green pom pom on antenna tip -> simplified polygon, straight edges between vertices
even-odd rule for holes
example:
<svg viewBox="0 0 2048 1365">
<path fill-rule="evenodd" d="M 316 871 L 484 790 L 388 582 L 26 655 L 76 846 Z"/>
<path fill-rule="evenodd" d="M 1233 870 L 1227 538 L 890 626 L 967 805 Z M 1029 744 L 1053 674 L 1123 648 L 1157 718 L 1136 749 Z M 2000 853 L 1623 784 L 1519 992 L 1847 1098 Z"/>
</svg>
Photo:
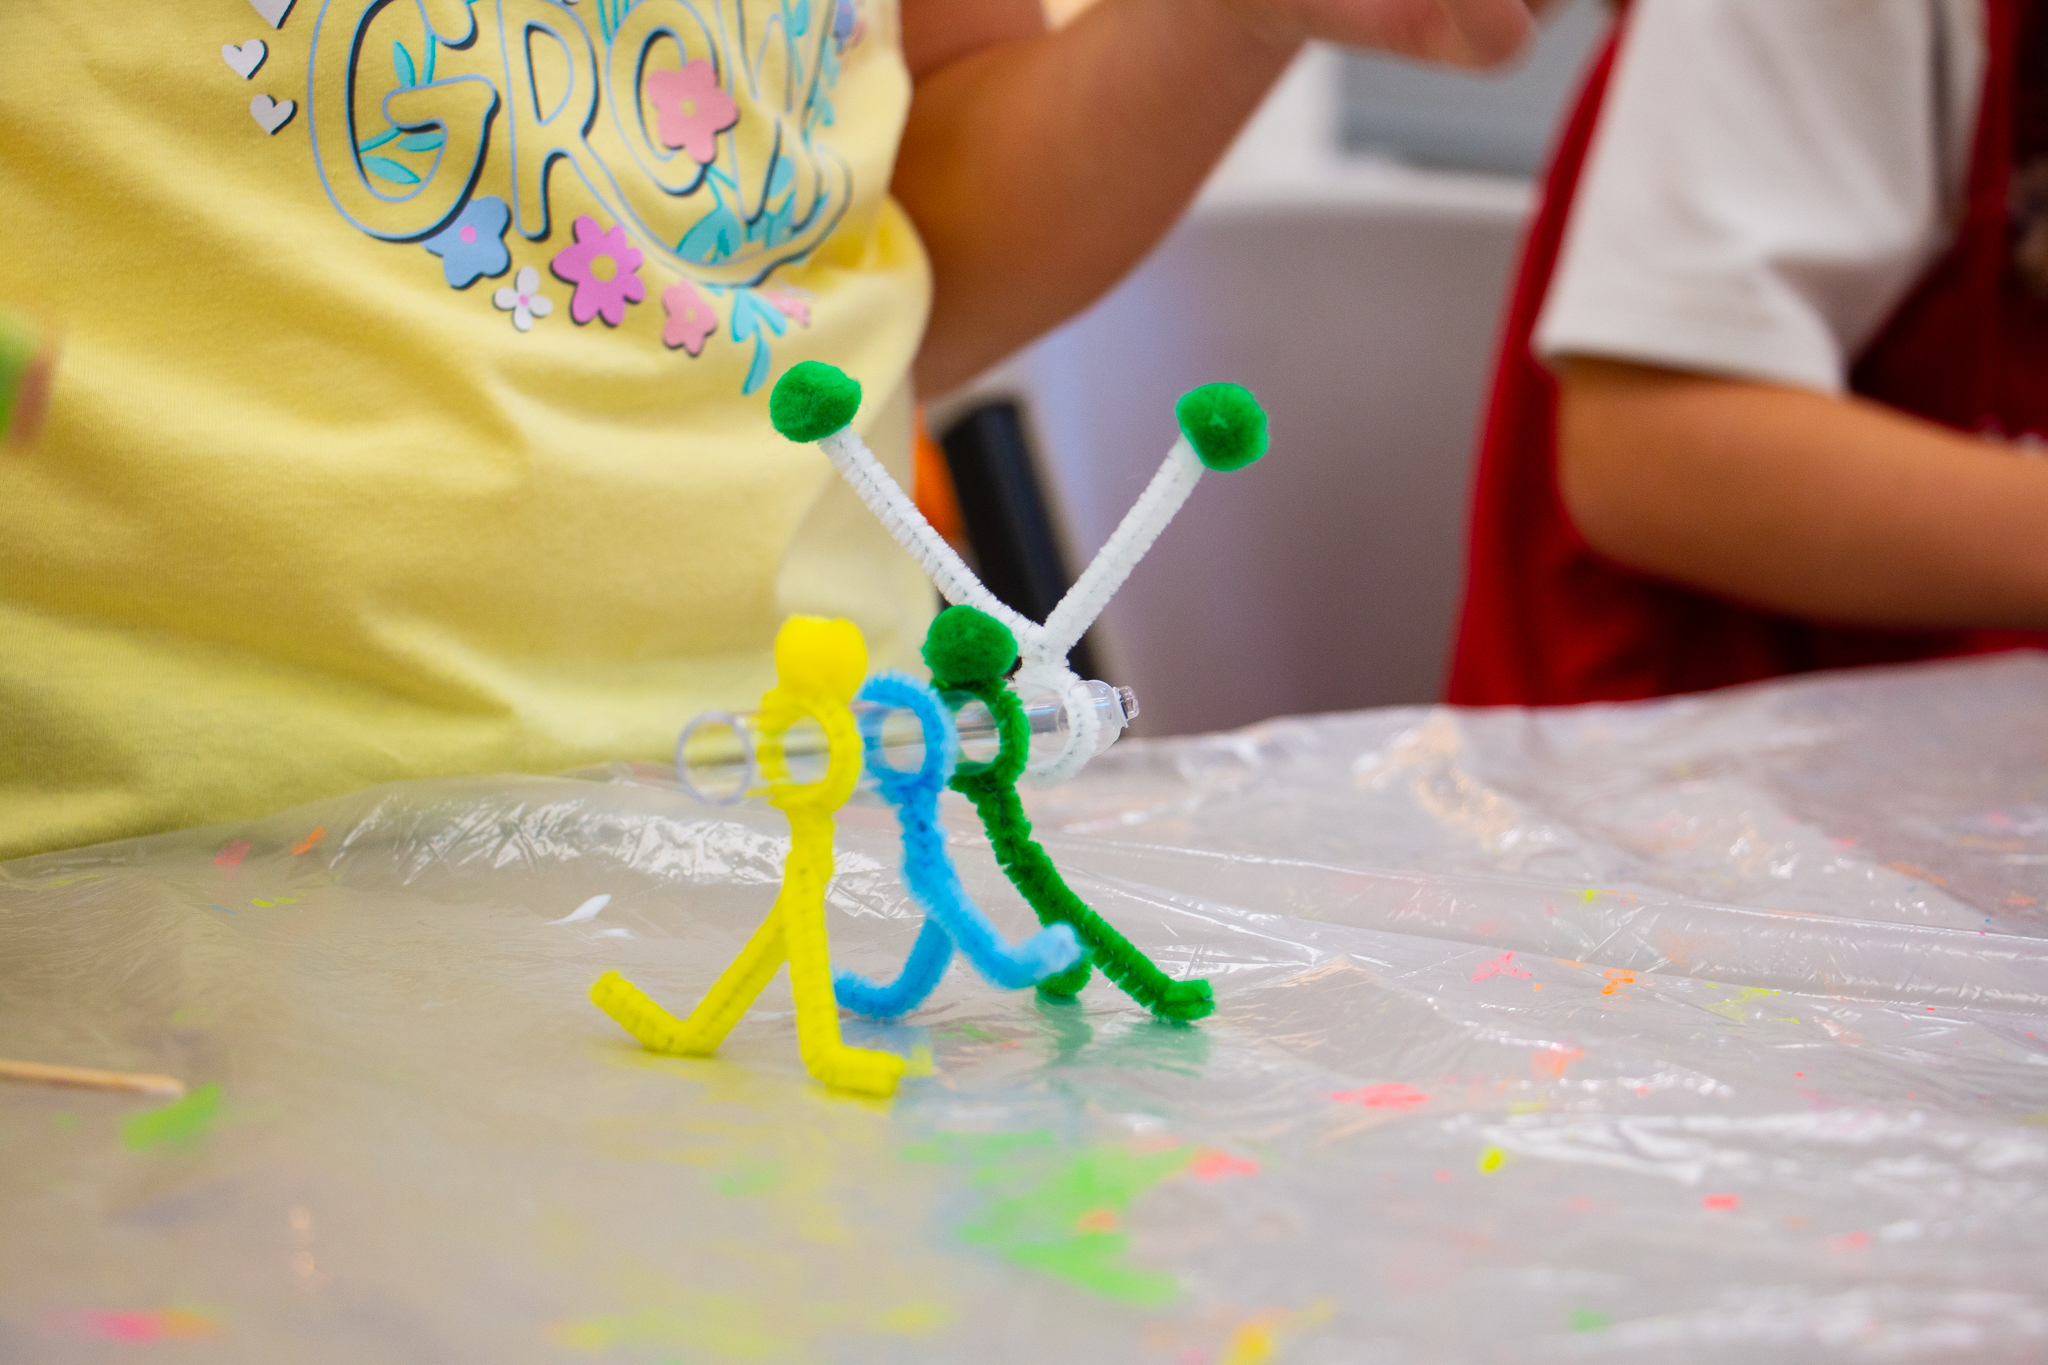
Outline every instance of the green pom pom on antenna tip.
<svg viewBox="0 0 2048 1365">
<path fill-rule="evenodd" d="M 1267 416 L 1250 390 L 1232 383 L 1210 383 L 1189 391 L 1178 400 L 1174 411 L 1181 430 L 1206 468 L 1222 472 L 1235 471 L 1256 462 L 1268 449 Z"/>
<path fill-rule="evenodd" d="M 771 421 L 779 433 L 794 443 L 812 443 L 832 435 L 849 424 L 860 407 L 862 393 L 860 384 L 840 369 L 819 361 L 802 361 L 785 373 L 772 389 L 769 404 Z"/>
<path fill-rule="evenodd" d="M 1019 656 L 1014 634 L 1002 622 L 975 608 L 955 605 L 947 608 L 934 619 L 922 648 L 922 656 L 936 679 L 947 685 L 1004 677 Z"/>
</svg>

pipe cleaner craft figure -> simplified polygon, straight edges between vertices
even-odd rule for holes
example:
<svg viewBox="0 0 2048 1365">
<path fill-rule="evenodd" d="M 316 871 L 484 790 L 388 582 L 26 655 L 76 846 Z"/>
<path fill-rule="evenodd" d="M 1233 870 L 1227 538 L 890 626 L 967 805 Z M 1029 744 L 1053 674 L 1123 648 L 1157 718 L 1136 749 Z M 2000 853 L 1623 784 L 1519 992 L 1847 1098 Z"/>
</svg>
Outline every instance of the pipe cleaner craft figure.
<svg viewBox="0 0 2048 1365">
<path fill-rule="evenodd" d="M 1074 775 L 1095 753 L 1101 725 L 1086 688 L 1066 664 L 1066 657 L 1192 491 L 1204 470 L 1234 471 L 1255 462 L 1267 449 L 1266 417 L 1249 391 L 1232 384 L 1207 384 L 1184 395 L 1175 406 L 1181 434 L 1150 483 L 1100 551 L 1041 626 L 1023 617 L 995 598 L 928 522 L 848 425 L 860 407 L 860 384 L 835 368 L 815 361 L 794 365 L 771 392 L 771 419 L 785 439 L 815 443 L 953 606 L 936 619 L 925 643 L 925 660 L 954 710 L 974 698 L 988 706 L 1002 736 L 1000 752 L 989 764 L 960 766 L 951 784 L 974 802 L 1004 870 L 1045 924 L 1070 923 L 1090 955 L 1111 979 L 1160 1018 L 1190 1023 L 1214 1011 L 1207 981 L 1174 982 L 1070 890 L 1041 846 L 1033 840 L 1015 784 L 1022 775 L 1047 785 Z M 1068 721 L 1068 742 L 1043 764 L 1030 761 L 1028 721 L 1004 676 L 1019 659 L 1014 686 L 1045 688 L 1060 696 Z M 1090 976 L 1088 959 L 1039 982 L 1039 991 L 1058 998 L 1077 994 Z"/>
<path fill-rule="evenodd" d="M 1067 744 L 1041 762 L 1026 758 L 1025 775 L 1039 785 L 1052 785 L 1074 775 L 1096 753 L 1102 725 L 1084 683 L 1067 666 L 1069 653 L 1188 497 L 1205 470 L 1233 471 L 1257 461 L 1267 449 L 1266 415 L 1248 390 L 1233 384 L 1207 384 L 1184 394 L 1174 408 L 1181 434 L 1155 475 L 1098 554 L 1041 625 L 1026 619 L 993 596 L 918 510 L 849 426 L 862 401 L 859 383 L 830 365 L 806 360 L 788 371 L 771 392 L 770 413 L 777 430 L 790 441 L 817 443 L 839 473 L 897 540 L 917 561 L 950 604 L 975 607 L 1008 627 L 1022 660 L 1013 682 L 1020 691 L 1043 689 L 1061 697 L 1068 724 Z"/>
<path fill-rule="evenodd" d="M 936 692 L 922 682 L 900 673 L 883 673 L 868 680 L 859 697 L 882 708 L 910 710 L 923 732 L 924 761 L 916 773 L 897 768 L 884 757 L 881 729 L 889 710 L 871 711 L 862 721 L 868 771 L 876 777 L 882 796 L 896 808 L 903 833 L 903 879 L 927 916 L 900 976 L 885 986 L 848 970 L 834 973 L 839 1004 L 873 1018 L 895 1018 L 921 1005 L 939 982 L 957 946 L 990 984 L 1007 989 L 1023 988 L 1076 963 L 1082 955 L 1073 927 L 1056 922 L 1014 947 L 1005 943 L 997 929 L 966 895 L 945 847 L 945 833 L 939 822 L 939 795 L 954 774 L 959 754 L 957 733 L 949 712 Z"/>
<path fill-rule="evenodd" d="M 906 1064 L 892 1053 L 852 1048 L 841 1042 L 824 919 L 824 895 L 833 870 L 834 812 L 848 800 L 860 775 L 862 743 L 849 704 L 867 668 L 867 653 L 858 629 L 849 621 L 797 616 L 784 623 L 775 643 L 777 683 L 762 700 L 760 762 L 770 785 L 769 802 L 787 815 L 792 837 L 781 890 L 766 920 L 688 1018 L 680 1022 L 617 972 L 607 973 L 592 986 L 591 1000 L 652 1052 L 709 1057 L 784 962 L 788 960 L 801 1054 L 811 1074 L 830 1089 L 883 1098 L 893 1093 Z M 782 747 L 789 728 L 805 716 L 817 723 L 827 739 L 828 763 L 825 778 L 807 785 L 793 782 Z"/>
<path fill-rule="evenodd" d="M 1159 1018 L 1188 1023 L 1214 1012 L 1212 991 L 1208 980 L 1172 980 L 1067 886 L 1049 855 L 1033 838 L 1016 784 L 1023 770 L 1030 732 L 1022 704 L 1003 678 L 1019 657 L 1013 635 L 1003 623 L 972 607 L 953 606 L 940 613 L 929 630 L 922 654 L 944 699 L 956 709 L 973 699 L 984 703 L 995 718 L 1001 738 L 997 756 L 986 764 L 960 763 L 951 785 L 974 803 L 1001 867 L 1044 923 L 1071 925 L 1088 955 L 1064 971 L 1039 981 L 1039 991 L 1056 998 L 1077 995 L 1089 978 L 1091 958 L 1113 982 Z"/>
</svg>

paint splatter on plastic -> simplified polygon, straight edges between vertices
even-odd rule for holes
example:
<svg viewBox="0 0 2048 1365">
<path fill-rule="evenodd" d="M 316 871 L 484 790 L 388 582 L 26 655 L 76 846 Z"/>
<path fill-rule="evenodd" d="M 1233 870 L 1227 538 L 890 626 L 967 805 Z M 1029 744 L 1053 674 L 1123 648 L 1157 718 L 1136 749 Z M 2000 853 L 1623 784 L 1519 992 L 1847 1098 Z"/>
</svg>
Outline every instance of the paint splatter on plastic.
<svg viewBox="0 0 2048 1365">
<path fill-rule="evenodd" d="M 1507 951 L 1479 966 L 1470 978 L 1472 982 L 1479 982 L 1498 975 L 1523 979 L 1529 978 L 1534 974 L 1527 969 L 1513 965 L 1514 951 Z"/>
<path fill-rule="evenodd" d="M 61 1316 L 54 1325 L 60 1333 L 111 1341 L 142 1344 L 166 1341 L 188 1341 L 209 1340 L 219 1335 L 220 1323 L 208 1314 L 182 1309 L 169 1309 L 157 1312 L 117 1311 L 94 1311 Z"/>
<path fill-rule="evenodd" d="M 130 1151 L 142 1151 L 161 1146 L 185 1148 L 195 1146 L 211 1129 L 219 1117 L 220 1086 L 209 1083 L 194 1090 L 182 1099 L 166 1107 L 130 1118 L 123 1126 L 123 1142 Z"/>
<path fill-rule="evenodd" d="M 1330 1093 L 1327 1098 L 1340 1103 L 1353 1104 L 1370 1109 L 1384 1109 L 1405 1110 L 1426 1103 L 1430 1096 L 1404 1083 L 1395 1082 L 1373 1085 L 1350 1091 Z"/>
</svg>

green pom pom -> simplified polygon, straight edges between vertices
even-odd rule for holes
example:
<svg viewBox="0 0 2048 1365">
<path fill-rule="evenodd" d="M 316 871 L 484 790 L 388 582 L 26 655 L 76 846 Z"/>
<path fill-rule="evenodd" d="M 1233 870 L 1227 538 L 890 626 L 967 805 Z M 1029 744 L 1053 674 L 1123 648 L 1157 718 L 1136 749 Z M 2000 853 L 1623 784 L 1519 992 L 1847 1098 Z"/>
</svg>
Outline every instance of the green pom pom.
<svg viewBox="0 0 2048 1365">
<path fill-rule="evenodd" d="M 1244 387 L 1229 383 L 1208 383 L 1181 396 L 1174 409 L 1179 426 L 1206 468 L 1221 472 L 1235 471 L 1256 461 L 1268 450 L 1267 417 L 1252 393 Z"/>
<path fill-rule="evenodd" d="M 818 361 L 803 361 L 792 367 L 773 387 L 769 405 L 771 421 L 779 433 L 792 442 L 812 443 L 842 430 L 854 417 L 860 406 L 862 394 L 860 383 L 835 367 Z"/>
<path fill-rule="evenodd" d="M 1004 676 L 1019 658 L 1015 636 L 1003 623 L 973 607 L 952 606 L 941 612 L 931 624 L 921 654 L 935 677 L 950 685 Z"/>
</svg>

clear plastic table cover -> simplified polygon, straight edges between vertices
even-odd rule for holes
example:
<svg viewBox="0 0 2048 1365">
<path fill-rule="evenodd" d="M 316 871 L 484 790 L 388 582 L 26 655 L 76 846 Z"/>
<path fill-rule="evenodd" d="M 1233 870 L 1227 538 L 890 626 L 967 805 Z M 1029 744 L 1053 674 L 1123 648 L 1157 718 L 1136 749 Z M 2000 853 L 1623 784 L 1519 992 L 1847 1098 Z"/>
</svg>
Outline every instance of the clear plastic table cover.
<svg viewBox="0 0 2048 1365">
<path fill-rule="evenodd" d="M 1197 1028 L 1155 1024 L 1099 979 L 1072 1005 L 991 990 L 957 965 L 929 1007 L 893 1027 L 847 1020 L 851 1038 L 912 1059 L 893 1102 L 835 1099 L 805 1076 L 780 981 L 712 1061 L 644 1054 L 586 1000 L 591 981 L 615 966 L 678 1011 L 690 1007 L 769 908 L 785 833 L 772 810 L 695 807 L 653 768 L 394 785 L 265 818 L 0 866 L 0 1056 L 182 1076 L 186 1101 L 0 1086 L 0 1360 L 42 1362 L 140 1357 L 309 1362 L 1253 1362 L 2041 1359 L 2048 1324 L 2048 659 L 2007 658 L 1792 682 L 1661 703 L 1533 713 L 1408 709 L 1276 722 L 1226 736 L 1121 745 L 1069 787 L 1031 798 L 1047 844 L 1080 890 L 1173 973 L 1210 976 L 1220 1009 Z M 829 928 L 839 960 L 889 973 L 915 936 L 886 808 L 844 811 Z M 1032 926 L 961 805 L 948 813 L 967 886 L 1014 937 Z"/>
</svg>

